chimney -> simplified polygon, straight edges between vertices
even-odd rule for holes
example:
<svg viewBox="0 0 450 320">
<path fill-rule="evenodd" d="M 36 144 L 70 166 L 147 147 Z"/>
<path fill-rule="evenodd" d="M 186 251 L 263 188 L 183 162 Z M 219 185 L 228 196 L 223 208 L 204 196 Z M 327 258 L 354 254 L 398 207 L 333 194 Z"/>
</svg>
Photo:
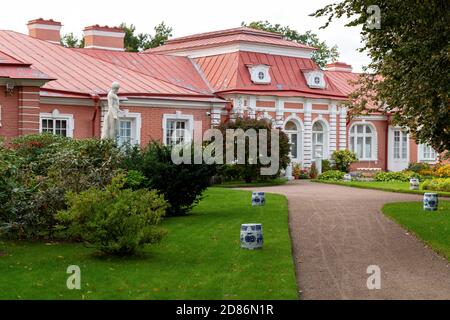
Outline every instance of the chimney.
<svg viewBox="0 0 450 320">
<path fill-rule="evenodd" d="M 334 62 L 330 64 L 328 64 L 326 65 L 325 70 L 330 71 L 350 72 L 352 72 L 352 66 L 347 64 L 343 62 Z"/>
<path fill-rule="evenodd" d="M 29 21 L 27 25 L 28 26 L 29 34 L 32 37 L 42 40 L 57 44 L 60 44 L 60 30 L 63 25 L 59 22 L 55 21 L 51 19 L 47 20 L 40 18 L 33 20 Z"/>
<path fill-rule="evenodd" d="M 94 26 L 89 26 L 84 29 L 85 48 L 96 49 L 100 49 L 116 51 L 125 51 L 124 46 L 124 41 L 125 33 L 122 28 L 105 26 L 93 25 Z"/>
</svg>

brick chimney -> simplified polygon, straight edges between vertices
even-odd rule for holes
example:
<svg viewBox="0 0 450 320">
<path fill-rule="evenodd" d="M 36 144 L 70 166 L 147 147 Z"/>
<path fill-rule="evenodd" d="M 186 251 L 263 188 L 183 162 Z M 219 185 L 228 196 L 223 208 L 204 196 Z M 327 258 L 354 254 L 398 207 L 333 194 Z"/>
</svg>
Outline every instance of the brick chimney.
<svg viewBox="0 0 450 320">
<path fill-rule="evenodd" d="M 334 62 L 330 64 L 328 64 L 326 65 L 325 70 L 330 71 L 350 72 L 352 72 L 353 69 L 352 66 L 343 62 Z"/>
<path fill-rule="evenodd" d="M 32 37 L 42 40 L 57 44 L 60 44 L 60 30 L 62 26 L 61 22 L 58 22 L 51 19 L 47 20 L 40 18 L 33 20 L 29 21 L 27 25 L 28 26 L 29 34 Z"/>
<path fill-rule="evenodd" d="M 122 28 L 105 26 L 93 25 L 94 26 L 89 26 L 84 29 L 85 48 L 98 49 L 110 50 L 115 51 L 125 51 L 124 46 L 124 41 L 125 33 Z"/>
</svg>

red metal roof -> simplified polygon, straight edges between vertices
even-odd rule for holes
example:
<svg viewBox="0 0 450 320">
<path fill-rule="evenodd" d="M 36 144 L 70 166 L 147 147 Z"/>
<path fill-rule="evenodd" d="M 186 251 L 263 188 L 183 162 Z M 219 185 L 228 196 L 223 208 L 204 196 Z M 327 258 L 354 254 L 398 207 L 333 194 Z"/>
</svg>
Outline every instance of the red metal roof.
<svg viewBox="0 0 450 320">
<path fill-rule="evenodd" d="M 355 81 L 359 78 L 359 75 L 361 74 L 343 71 L 324 71 L 327 76 L 333 83 L 343 94 L 348 95 L 353 92 L 355 88 L 353 84 L 350 82 Z"/>
<path fill-rule="evenodd" d="M 4 52 L 0 51 L 0 78 L 23 79 L 30 79 L 49 80 L 53 80 L 48 75 L 36 69 L 31 68 L 30 65 L 12 57 Z"/>
<path fill-rule="evenodd" d="M 280 34 L 261 31 L 245 27 L 224 30 L 198 34 L 190 36 L 172 39 L 167 41 L 165 45 L 155 48 L 147 50 L 146 52 L 153 53 L 159 53 L 175 51 L 179 50 L 222 45 L 228 43 L 245 42 L 258 43 L 262 44 L 295 48 L 299 48 L 311 50 L 317 50 L 315 48 L 292 41 L 284 40 Z"/>
<path fill-rule="evenodd" d="M 80 52 L 95 58 L 132 70 L 143 73 L 185 88 L 209 95 L 213 95 L 213 92 L 197 70 L 195 65 L 189 58 L 176 56 L 163 55 L 145 54 L 129 52 L 122 52 L 106 50 L 92 49 L 74 49 Z"/>
<path fill-rule="evenodd" d="M 106 94 L 112 82 L 117 81 L 121 84 L 120 94 L 133 94 L 137 93 L 149 95 L 203 95 L 195 91 L 184 88 L 162 80 L 157 79 L 151 76 L 99 60 L 82 53 L 11 31 L 0 31 L 0 50 L 18 60 L 25 60 L 32 64 L 32 69 L 37 69 L 57 79 L 44 85 L 44 89 L 66 92 L 92 94 L 90 93 Z"/>
<path fill-rule="evenodd" d="M 259 53 L 239 51 L 238 52 L 208 57 L 203 57 L 195 59 L 206 77 L 216 92 L 235 91 L 248 91 L 267 93 L 280 92 L 284 91 L 289 92 L 297 92 L 297 96 L 301 96 L 305 94 L 320 95 L 324 97 L 330 96 L 337 97 L 344 97 L 344 95 L 334 83 L 326 75 L 327 89 L 315 89 L 309 88 L 303 75 L 302 70 L 318 69 L 317 65 L 310 59 L 274 55 Z M 251 80 L 247 65 L 265 64 L 270 66 L 269 72 L 271 77 L 271 84 L 254 84 Z"/>
</svg>

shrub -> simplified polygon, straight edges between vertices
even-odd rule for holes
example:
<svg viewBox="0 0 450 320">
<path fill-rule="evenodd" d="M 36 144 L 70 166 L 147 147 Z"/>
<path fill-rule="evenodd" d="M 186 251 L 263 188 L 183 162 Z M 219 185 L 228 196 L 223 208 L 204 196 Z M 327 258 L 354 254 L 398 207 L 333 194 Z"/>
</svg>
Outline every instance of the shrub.
<svg viewBox="0 0 450 320">
<path fill-rule="evenodd" d="M 126 179 L 124 175 L 119 175 L 113 179 L 110 185 L 104 190 L 94 187 L 80 193 L 69 192 L 66 196 L 68 206 L 67 210 L 59 212 L 57 216 L 59 221 L 68 226 L 67 233 L 74 238 L 78 238 L 101 251 L 108 254 L 126 255 L 131 254 L 144 245 L 158 242 L 164 233 L 156 227 L 165 212 L 167 205 L 162 196 L 158 195 L 156 191 L 123 189 Z"/>
<path fill-rule="evenodd" d="M 336 170 L 348 173 L 349 171 L 350 165 L 355 162 L 359 160 L 358 159 L 355 153 L 348 150 L 339 150 L 333 152 L 332 157 L 331 157 L 335 164 L 335 168 Z"/>
<path fill-rule="evenodd" d="M 316 179 L 318 176 L 318 170 L 315 163 L 312 163 L 311 166 L 309 173 L 310 178 L 312 179 Z"/>
<path fill-rule="evenodd" d="M 268 165 L 263 165 L 260 160 L 260 149 L 258 144 L 257 155 L 256 164 L 250 164 L 249 162 L 250 156 L 249 143 L 246 143 L 245 150 L 245 164 L 236 164 L 235 167 L 238 173 L 239 178 L 244 180 L 248 183 L 257 180 L 271 178 L 275 178 L 279 176 L 282 169 L 286 169 L 286 168 L 290 161 L 289 155 L 290 149 L 289 139 L 285 133 L 279 130 L 279 168 L 277 173 L 270 177 L 266 176 L 261 176 L 261 168 L 266 167 Z M 267 152 L 270 156 L 272 150 L 270 138 L 271 138 L 271 132 L 273 130 L 271 123 L 263 119 L 260 120 L 247 118 L 237 118 L 239 119 L 222 124 L 219 128 L 224 138 L 223 140 L 224 146 L 224 156 L 227 148 L 226 143 L 226 130 L 232 129 L 234 130 L 241 129 L 245 132 L 250 129 L 254 129 L 257 134 L 262 130 L 267 130 L 268 143 Z M 237 159 L 236 153 L 234 159 Z"/>
<path fill-rule="evenodd" d="M 332 170 L 331 162 L 329 160 L 325 159 L 323 160 L 322 161 L 322 173 Z"/>
<path fill-rule="evenodd" d="M 450 192 L 450 178 L 438 178 L 436 179 L 431 179 L 427 180 L 422 183 L 422 189 L 424 190 L 439 191 Z"/>
<path fill-rule="evenodd" d="M 318 179 L 324 181 L 338 181 L 343 180 L 345 173 L 341 171 L 335 170 L 330 170 L 321 174 Z"/>
<path fill-rule="evenodd" d="M 172 149 L 157 142 L 151 142 L 147 147 L 142 150 L 138 146 L 132 147 L 125 151 L 124 155 L 123 168 L 128 171 L 133 170 L 138 171 L 146 178 L 134 188 L 146 188 L 158 190 L 164 197 L 169 204 L 167 211 L 168 215 L 177 215 L 186 214 L 201 199 L 201 195 L 211 183 L 211 179 L 217 172 L 217 165 L 197 164 L 184 164 L 176 165 L 171 158 L 171 153 Z"/>
<path fill-rule="evenodd" d="M 436 176 L 443 178 L 450 178 L 450 164 L 445 164 L 447 165 L 440 166 L 436 171 Z"/>
<path fill-rule="evenodd" d="M 380 172 L 375 175 L 374 178 L 375 181 L 386 182 L 391 181 L 395 181 L 408 182 L 412 178 L 417 178 L 422 181 L 422 177 L 417 173 L 410 171 L 404 171 L 402 172 Z"/>
<path fill-rule="evenodd" d="M 106 186 L 117 173 L 120 162 L 120 151 L 112 141 L 107 141 L 94 139 L 86 140 L 75 140 L 46 134 L 21 137 L 13 140 L 9 148 L 0 148 L 0 175 L 0 196 L 2 203 L 0 210 L 0 227 L 3 235 L 14 238 L 36 239 L 43 238 L 47 239 L 54 237 L 54 228 L 57 222 L 55 216 L 58 210 L 66 209 L 65 196 L 67 191 L 79 192 L 95 186 L 102 187 Z"/>
<path fill-rule="evenodd" d="M 409 171 L 413 171 L 414 172 L 419 173 L 422 171 L 426 170 L 430 170 L 432 169 L 430 165 L 427 163 L 410 163 L 407 170 Z"/>
</svg>

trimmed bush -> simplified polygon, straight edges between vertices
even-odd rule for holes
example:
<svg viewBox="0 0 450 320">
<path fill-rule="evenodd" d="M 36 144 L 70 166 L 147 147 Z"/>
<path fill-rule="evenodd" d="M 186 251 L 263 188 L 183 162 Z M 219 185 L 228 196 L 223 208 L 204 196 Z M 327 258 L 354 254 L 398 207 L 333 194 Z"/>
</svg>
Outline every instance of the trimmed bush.
<svg viewBox="0 0 450 320">
<path fill-rule="evenodd" d="M 426 170 L 432 170 L 432 167 L 427 163 L 410 163 L 407 170 L 410 171 L 412 171 L 421 174 L 420 172 Z"/>
<path fill-rule="evenodd" d="M 328 171 L 332 170 L 331 162 L 329 160 L 325 159 L 323 160 L 322 161 L 322 171 L 323 173 Z"/>
<path fill-rule="evenodd" d="M 412 178 L 417 178 L 422 181 L 422 177 L 417 173 L 410 171 L 404 171 L 402 172 L 380 172 L 375 175 L 374 178 L 375 181 L 386 182 L 391 181 L 395 181 L 408 182 Z"/>
<path fill-rule="evenodd" d="M 217 165 L 197 164 L 182 164 L 178 165 L 174 164 L 171 158 L 171 147 L 164 146 L 157 142 L 151 142 L 145 149 L 141 150 L 138 146 L 132 147 L 125 151 L 123 164 L 121 165 L 128 171 L 133 170 L 138 171 L 146 178 L 133 188 L 145 188 L 158 190 L 164 197 L 169 204 L 167 211 L 167 215 L 180 215 L 188 213 L 193 206 L 196 205 L 201 198 L 202 193 L 210 186 L 211 179 L 217 172 Z"/>
<path fill-rule="evenodd" d="M 330 170 L 321 174 L 318 179 L 324 181 L 338 181 L 343 180 L 345 173 L 341 171 L 337 170 Z"/>
<path fill-rule="evenodd" d="M 334 166 L 336 170 L 348 173 L 350 168 L 350 165 L 355 162 L 359 160 L 358 159 L 355 153 L 348 150 L 336 150 L 338 151 L 334 151 L 331 158 L 335 164 Z"/>
<path fill-rule="evenodd" d="M 127 180 L 125 175 L 119 175 L 113 179 L 110 185 L 104 190 L 94 187 L 80 193 L 69 192 L 66 196 L 68 209 L 58 213 L 57 217 L 60 222 L 68 226 L 67 233 L 69 237 L 79 239 L 107 254 L 124 255 L 132 254 L 144 245 L 158 242 L 162 238 L 163 232 L 155 227 L 165 213 L 167 205 L 162 196 L 158 195 L 156 191 L 123 189 Z"/>
<path fill-rule="evenodd" d="M 439 178 L 437 179 L 431 179 L 427 180 L 422 183 L 422 189 L 425 190 L 437 191 L 450 192 L 450 178 Z"/>
<path fill-rule="evenodd" d="M 448 165 L 443 165 L 439 167 L 436 171 L 436 176 L 437 176 L 441 178 L 450 178 L 450 164 L 446 164 Z"/>
</svg>

